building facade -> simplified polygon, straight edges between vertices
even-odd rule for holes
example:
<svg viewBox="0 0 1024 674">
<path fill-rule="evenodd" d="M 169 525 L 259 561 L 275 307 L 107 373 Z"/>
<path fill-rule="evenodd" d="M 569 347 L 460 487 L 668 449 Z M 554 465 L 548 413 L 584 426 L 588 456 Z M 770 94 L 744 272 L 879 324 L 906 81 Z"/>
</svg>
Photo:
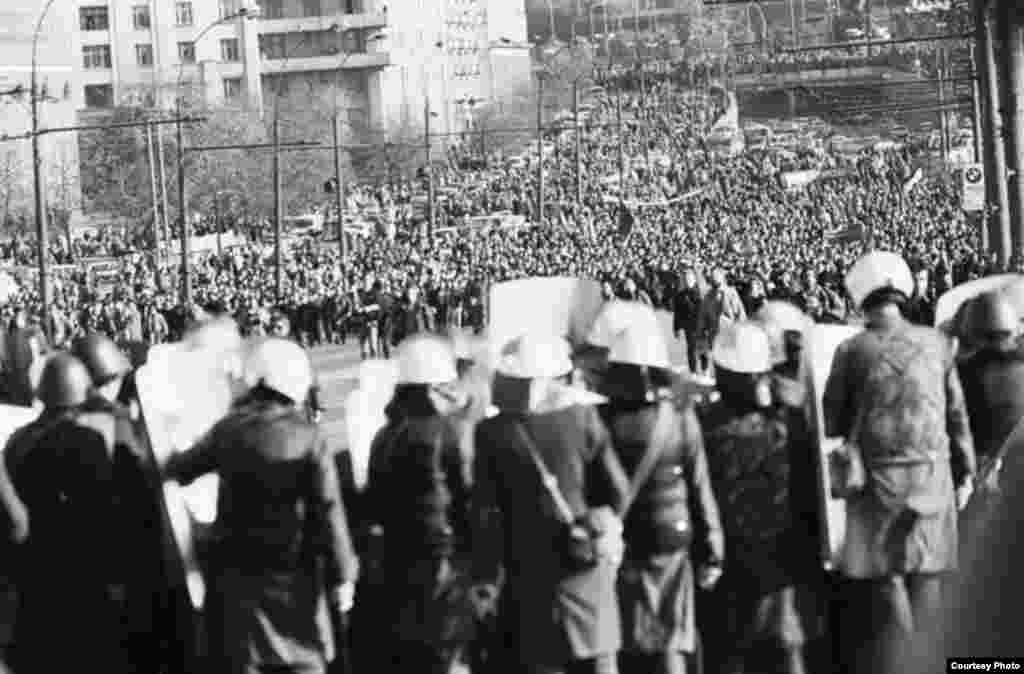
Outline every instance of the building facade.
<svg viewBox="0 0 1024 674">
<path fill-rule="evenodd" d="M 341 114 L 353 129 L 369 132 L 398 126 L 419 127 L 429 98 L 436 132 L 457 132 L 470 122 L 474 105 L 501 93 L 500 82 L 530 77 L 523 0 L 333 0 L 77 0 L 81 71 L 80 96 L 87 110 L 127 104 L 172 108 L 179 97 L 197 96 L 212 104 L 243 100 L 267 111 L 288 101 L 316 99 L 319 109 Z M 496 38 L 494 18 L 506 25 L 510 34 Z"/>
<path fill-rule="evenodd" d="M 30 139 L 22 137 L 32 130 L 31 118 L 33 45 L 36 49 L 38 120 L 40 129 L 75 126 L 77 110 L 82 106 L 82 91 L 79 86 L 78 49 L 74 27 L 76 12 L 71 3 L 53 2 L 39 26 L 38 38 L 34 38 L 39 17 L 45 3 L 41 0 L 4 0 L 0 5 L 0 227 L 12 220 L 31 218 L 33 211 L 32 153 Z M 41 161 L 45 202 L 52 217 L 58 220 L 74 215 L 81 205 L 77 134 L 72 131 L 44 135 L 40 137 Z"/>
</svg>

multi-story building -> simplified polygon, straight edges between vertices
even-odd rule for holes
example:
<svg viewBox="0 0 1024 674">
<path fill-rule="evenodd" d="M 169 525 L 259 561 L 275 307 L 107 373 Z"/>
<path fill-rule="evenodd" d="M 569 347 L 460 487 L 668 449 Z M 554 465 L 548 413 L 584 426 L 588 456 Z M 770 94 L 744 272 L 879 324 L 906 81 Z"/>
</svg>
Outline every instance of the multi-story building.
<svg viewBox="0 0 1024 674">
<path fill-rule="evenodd" d="M 0 5 L 0 227 L 9 218 L 29 215 L 33 209 L 32 158 L 30 141 L 22 137 L 33 128 L 31 116 L 33 44 L 36 48 L 38 119 L 40 128 L 72 127 L 82 103 L 82 92 L 78 84 L 78 49 L 73 25 L 76 18 L 72 3 L 53 2 L 40 25 L 38 36 L 34 38 L 39 15 L 44 3 L 39 0 L 4 0 Z M 59 217 L 73 213 L 81 207 L 77 135 L 74 131 L 43 135 L 40 139 L 41 167 L 45 189 L 44 194 L 49 211 Z"/>
<path fill-rule="evenodd" d="M 124 103 L 172 107 L 179 96 L 198 95 L 212 103 L 243 99 L 265 110 L 291 98 L 314 96 L 340 112 L 355 128 L 367 130 L 421 122 L 425 96 L 429 96 L 438 132 L 461 130 L 474 103 L 501 93 L 493 73 L 499 72 L 503 81 L 529 77 L 529 58 L 525 49 L 525 13 L 519 0 L 520 18 L 508 22 L 512 0 L 390 0 L 341 0 L 78 0 L 79 32 L 81 36 L 82 94 L 87 108 L 103 108 Z M 488 16 L 493 13 L 509 26 L 509 34 L 496 39 Z"/>
</svg>

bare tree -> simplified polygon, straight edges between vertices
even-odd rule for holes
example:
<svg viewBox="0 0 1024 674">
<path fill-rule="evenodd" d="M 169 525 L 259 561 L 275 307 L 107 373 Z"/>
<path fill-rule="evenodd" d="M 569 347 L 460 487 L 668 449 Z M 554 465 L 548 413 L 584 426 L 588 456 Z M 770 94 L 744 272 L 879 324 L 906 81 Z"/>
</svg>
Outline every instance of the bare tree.
<svg viewBox="0 0 1024 674">
<path fill-rule="evenodd" d="M 29 194 L 25 184 L 27 173 L 27 164 L 22 159 L 17 150 L 6 149 L 0 153 L 0 226 L 6 226 L 13 223 L 17 219 L 14 215 L 25 213 L 28 207 Z"/>
</svg>

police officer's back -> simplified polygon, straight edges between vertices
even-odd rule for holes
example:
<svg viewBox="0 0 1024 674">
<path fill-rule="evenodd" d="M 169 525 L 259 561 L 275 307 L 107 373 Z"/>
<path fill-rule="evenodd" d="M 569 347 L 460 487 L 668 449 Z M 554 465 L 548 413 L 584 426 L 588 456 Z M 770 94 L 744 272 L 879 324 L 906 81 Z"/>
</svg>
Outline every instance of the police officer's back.
<svg viewBox="0 0 1024 674">
<path fill-rule="evenodd" d="M 62 671 L 88 663 L 114 672 L 125 668 L 123 645 L 124 592 L 123 545 L 117 525 L 118 500 L 106 437 L 79 421 L 79 408 L 86 401 L 92 382 L 83 364 L 67 354 L 56 354 L 45 364 L 37 393 L 45 408 L 40 418 L 14 435 L 4 458 L 17 492 L 29 511 L 31 530 L 20 554 L 18 580 L 20 599 L 15 638 L 15 659 L 25 671 Z M 69 560 L 74 560 L 74 573 L 69 573 Z"/>
<path fill-rule="evenodd" d="M 207 608 L 210 646 L 216 671 L 237 672 L 265 665 L 305 667 L 312 672 L 321 671 L 335 655 L 326 602 L 330 592 L 342 610 L 348 610 L 359 565 L 352 549 L 334 461 L 316 427 L 307 420 L 302 406 L 312 384 L 311 366 L 303 348 L 288 340 L 268 339 L 250 353 L 244 368 L 251 391 L 196 447 L 172 458 L 166 469 L 169 477 L 185 484 L 214 471 L 221 477 Z"/>
</svg>

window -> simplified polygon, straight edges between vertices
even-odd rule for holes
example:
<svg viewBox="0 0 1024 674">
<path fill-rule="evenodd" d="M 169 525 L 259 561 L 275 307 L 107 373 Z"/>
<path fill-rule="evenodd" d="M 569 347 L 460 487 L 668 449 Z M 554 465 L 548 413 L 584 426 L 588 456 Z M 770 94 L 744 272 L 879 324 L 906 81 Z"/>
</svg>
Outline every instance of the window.
<svg viewBox="0 0 1024 674">
<path fill-rule="evenodd" d="M 181 26 L 192 26 L 194 21 L 193 16 L 193 11 L 192 2 L 188 1 L 182 1 L 175 4 L 176 21 L 176 25 Z"/>
<path fill-rule="evenodd" d="M 148 30 L 151 26 L 150 13 L 148 5 L 137 5 L 133 7 L 133 25 L 135 30 Z"/>
<path fill-rule="evenodd" d="M 140 44 L 135 46 L 136 57 L 137 65 L 141 67 L 153 67 L 153 49 L 151 44 Z"/>
<path fill-rule="evenodd" d="M 318 16 L 322 13 L 320 0 L 303 0 L 303 8 L 304 16 L 309 17 Z"/>
<path fill-rule="evenodd" d="M 179 62 L 183 64 L 194 64 L 196 61 L 195 46 L 193 42 L 179 42 L 177 46 Z"/>
<path fill-rule="evenodd" d="M 221 60 L 227 62 L 236 62 L 240 60 L 239 53 L 239 44 L 238 39 L 234 38 L 220 40 L 221 52 Z"/>
<path fill-rule="evenodd" d="M 241 0 L 219 0 L 220 19 L 223 19 L 237 14 L 241 8 Z"/>
<path fill-rule="evenodd" d="M 100 31 L 109 29 L 109 16 L 107 7 L 103 6 L 89 6 L 80 8 L 80 29 L 83 31 Z"/>
<path fill-rule="evenodd" d="M 99 108 L 111 107 L 113 103 L 113 85 L 105 84 L 103 85 L 86 85 L 84 88 L 84 99 L 86 107 Z"/>
<path fill-rule="evenodd" d="M 242 78 L 225 78 L 223 81 L 223 86 L 224 98 L 227 100 L 233 100 L 239 98 L 242 94 Z"/>
<path fill-rule="evenodd" d="M 286 43 L 284 34 L 264 34 L 259 37 L 260 43 L 260 49 L 263 57 L 270 60 L 283 59 L 286 53 Z"/>
<path fill-rule="evenodd" d="M 269 19 L 278 19 L 283 18 L 284 14 L 283 9 L 283 0 L 263 0 L 261 7 L 262 18 Z"/>
<path fill-rule="evenodd" d="M 94 46 L 83 46 L 83 67 L 86 69 L 111 69 L 111 54 L 109 45 L 96 45 Z"/>
</svg>

